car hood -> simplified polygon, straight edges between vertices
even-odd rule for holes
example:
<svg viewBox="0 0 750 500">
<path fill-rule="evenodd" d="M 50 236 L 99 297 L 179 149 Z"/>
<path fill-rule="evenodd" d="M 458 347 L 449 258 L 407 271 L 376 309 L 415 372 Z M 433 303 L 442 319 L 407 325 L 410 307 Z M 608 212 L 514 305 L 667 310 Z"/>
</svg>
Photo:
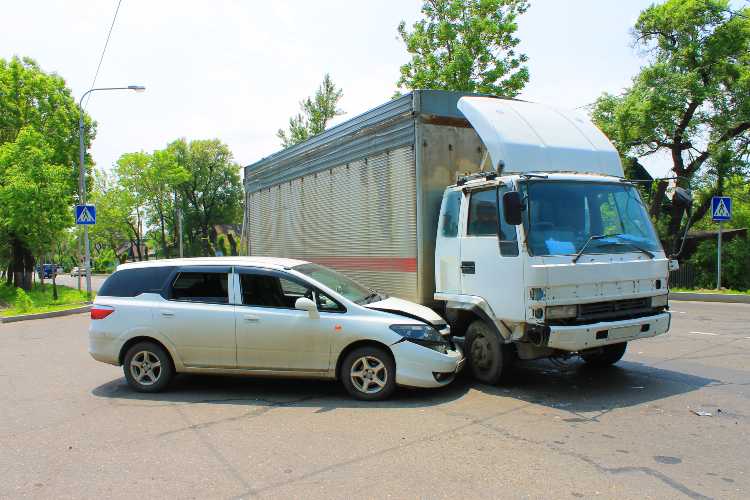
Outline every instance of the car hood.
<svg viewBox="0 0 750 500">
<path fill-rule="evenodd" d="M 423 321 L 434 326 L 441 326 L 446 324 L 445 320 L 431 309 L 416 303 L 393 297 L 389 297 L 383 300 L 366 304 L 363 306 L 368 308 L 388 312 Z"/>
</svg>

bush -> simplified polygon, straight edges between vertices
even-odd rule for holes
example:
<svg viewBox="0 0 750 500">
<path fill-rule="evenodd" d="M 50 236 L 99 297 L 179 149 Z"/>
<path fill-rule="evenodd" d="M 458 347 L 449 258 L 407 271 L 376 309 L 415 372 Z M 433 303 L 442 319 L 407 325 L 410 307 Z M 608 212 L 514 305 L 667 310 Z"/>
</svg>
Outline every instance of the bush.
<svg viewBox="0 0 750 500">
<path fill-rule="evenodd" d="M 731 242 L 722 242 L 722 287 L 743 290 L 750 289 L 750 242 L 745 238 L 736 237 Z M 700 288 L 714 288 L 716 284 L 717 258 L 717 241 L 704 241 L 698 247 L 689 261 L 694 264 L 696 272 L 696 286 Z"/>
<path fill-rule="evenodd" d="M 32 309 L 34 305 L 33 302 L 23 289 L 17 287 L 14 303 L 14 308 L 19 312 L 23 313 L 28 311 Z"/>
</svg>

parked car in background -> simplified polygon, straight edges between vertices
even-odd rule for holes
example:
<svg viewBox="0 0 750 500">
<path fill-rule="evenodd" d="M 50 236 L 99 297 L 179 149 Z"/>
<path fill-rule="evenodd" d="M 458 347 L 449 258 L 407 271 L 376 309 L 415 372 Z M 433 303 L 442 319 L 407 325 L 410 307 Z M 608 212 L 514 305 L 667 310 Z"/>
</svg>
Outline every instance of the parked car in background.
<svg viewBox="0 0 750 500">
<path fill-rule="evenodd" d="M 57 271 L 57 265 L 47 263 L 42 265 L 37 266 L 36 270 L 39 277 L 46 279 L 51 279 Z"/>
<path fill-rule="evenodd" d="M 391 395 L 397 386 L 438 387 L 449 384 L 463 365 L 463 353 L 451 341 L 447 323 L 429 308 L 378 293 L 329 268 L 301 260 L 257 257 L 217 257 L 139 262 L 121 265 L 102 285 L 90 312 L 89 351 L 96 360 L 122 366 L 129 386 L 141 392 L 163 391 L 176 373 L 220 373 L 334 379 L 340 380 L 351 396 L 365 400 L 381 400 Z"/>
<path fill-rule="evenodd" d="M 71 269 L 70 276 L 76 277 L 74 276 L 84 276 L 85 274 L 85 269 L 80 267 L 74 267 Z"/>
</svg>

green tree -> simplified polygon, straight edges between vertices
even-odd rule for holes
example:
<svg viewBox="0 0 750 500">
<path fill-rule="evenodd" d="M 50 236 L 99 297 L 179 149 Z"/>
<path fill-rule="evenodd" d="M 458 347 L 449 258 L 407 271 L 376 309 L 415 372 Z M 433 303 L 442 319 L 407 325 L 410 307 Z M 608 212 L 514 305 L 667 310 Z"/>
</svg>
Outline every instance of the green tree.
<svg viewBox="0 0 750 500">
<path fill-rule="evenodd" d="M 506 96 L 516 96 L 528 81 L 527 56 L 516 51 L 519 41 L 515 35 L 517 28 L 517 18 L 528 9 L 528 2 L 524 0 L 424 0 L 421 10 L 424 18 L 413 24 L 411 31 L 407 30 L 405 22 L 399 23 L 398 32 L 412 59 L 402 66 L 398 87 L 404 89 L 437 89 L 483 93 Z"/>
<path fill-rule="evenodd" d="M 672 175 L 678 178 L 678 184 L 688 188 L 699 173 L 712 182 L 710 189 L 701 197 L 692 220 L 702 219 L 709 207 L 711 195 L 720 192 L 724 178 L 741 173 L 748 147 L 750 124 L 750 8 L 732 12 L 727 0 L 670 0 L 644 9 L 634 27 L 635 43 L 649 56 L 649 60 L 622 95 L 605 94 L 597 100 L 592 114 L 595 121 L 612 140 L 623 156 L 636 161 L 660 151 L 670 157 Z M 666 203 L 667 181 L 656 182 L 649 193 L 650 215 L 655 218 L 663 236 L 670 239 L 673 250 L 682 232 L 683 210 L 675 204 Z"/>
<path fill-rule="evenodd" d="M 66 227 L 52 224 L 72 224 L 71 207 L 77 191 L 78 126 L 79 110 L 64 80 L 59 75 L 46 73 L 32 59 L 15 57 L 9 60 L 0 59 L 0 147 L 6 146 L 4 171 L 0 176 L 0 187 L 7 199 L 0 206 L 0 255 L 8 265 L 8 281 L 15 281 L 21 286 L 30 286 L 35 261 L 34 256 L 52 250 L 51 246 L 39 247 L 50 242 L 47 235 L 33 224 L 36 218 L 27 219 L 26 225 L 20 217 L 24 207 L 34 207 L 35 214 L 50 214 L 51 218 L 43 225 L 56 231 Z M 83 116 L 86 125 L 84 143 L 89 146 L 94 136 L 95 125 L 87 114 Z M 12 199 L 27 194 L 31 196 L 27 199 Z M 57 184 L 53 189 L 48 186 L 53 179 Z M 61 171 L 65 174 L 62 178 L 57 177 Z M 41 198 L 54 195 L 58 198 Z M 24 172 L 24 166 L 32 169 Z M 51 210 L 60 210 L 56 215 Z M 62 206 L 61 199 L 68 205 Z M 48 173 L 54 177 L 45 177 Z"/>
<path fill-rule="evenodd" d="M 326 73 L 321 84 L 313 96 L 307 98 L 300 102 L 301 112 L 289 119 L 289 127 L 287 131 L 279 128 L 277 135 L 285 148 L 303 141 L 324 131 L 328 122 L 333 118 L 344 113 L 336 107 L 344 92 L 332 82 L 330 75 Z"/>
<path fill-rule="evenodd" d="M 194 253 L 199 251 L 204 255 L 212 255 L 217 236 L 214 226 L 218 224 L 237 224 L 242 220 L 241 203 L 243 191 L 239 175 L 240 166 L 235 163 L 230 149 L 218 140 L 196 140 L 188 143 L 185 139 L 180 139 L 169 145 L 177 164 L 185 170 L 190 177 L 179 185 L 178 191 L 181 208 L 184 214 L 185 237 Z"/>
<path fill-rule="evenodd" d="M 14 285 L 27 290 L 31 288 L 34 265 L 34 256 L 50 252 L 56 239 L 64 229 L 73 223 L 71 208 L 73 197 L 68 185 L 69 170 L 63 166 L 53 163 L 54 151 L 46 142 L 42 134 L 30 127 L 24 127 L 13 141 L 0 145 L 0 205 L 2 209 L 0 220 L 0 234 L 3 240 L 8 242 L 12 255 L 11 271 Z"/>
<path fill-rule="evenodd" d="M 100 244 L 101 248 L 110 250 L 119 257 L 125 243 L 130 242 L 131 246 L 135 246 L 138 235 L 137 224 L 134 219 L 135 203 L 134 197 L 121 185 L 117 181 L 115 177 L 102 171 L 96 171 L 94 186 L 90 201 L 97 206 L 97 224 L 91 226 L 89 232 L 92 245 Z"/>
</svg>

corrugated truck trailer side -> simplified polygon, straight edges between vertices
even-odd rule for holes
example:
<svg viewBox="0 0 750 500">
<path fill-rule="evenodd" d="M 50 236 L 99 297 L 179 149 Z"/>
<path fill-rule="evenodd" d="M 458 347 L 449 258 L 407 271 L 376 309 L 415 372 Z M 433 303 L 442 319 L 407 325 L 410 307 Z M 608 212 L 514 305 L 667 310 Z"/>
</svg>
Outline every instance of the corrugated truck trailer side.
<svg viewBox="0 0 750 500">
<path fill-rule="evenodd" d="M 248 254 L 297 258 L 319 263 L 341 271 L 370 287 L 391 295 L 429 305 L 433 304 L 435 236 L 442 194 L 446 186 L 455 182 L 457 173 L 477 172 L 485 154 L 484 144 L 456 106 L 459 98 L 470 94 L 441 91 L 414 91 L 342 123 L 304 142 L 285 149 L 246 167 L 244 179 L 246 200 L 245 224 Z"/>
</svg>

